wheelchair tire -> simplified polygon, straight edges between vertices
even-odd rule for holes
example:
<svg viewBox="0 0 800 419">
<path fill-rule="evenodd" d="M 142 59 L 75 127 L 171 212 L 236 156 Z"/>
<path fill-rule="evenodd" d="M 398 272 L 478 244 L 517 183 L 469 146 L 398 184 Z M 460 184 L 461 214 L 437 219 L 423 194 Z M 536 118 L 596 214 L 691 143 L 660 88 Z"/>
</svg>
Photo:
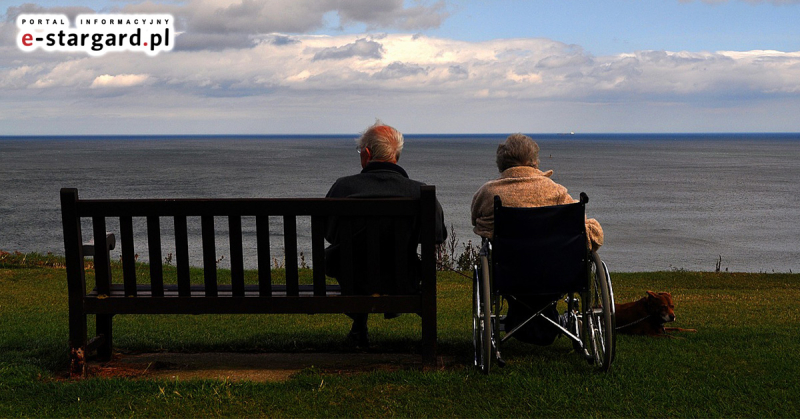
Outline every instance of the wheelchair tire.
<svg viewBox="0 0 800 419">
<path fill-rule="evenodd" d="M 602 371 L 608 371 L 615 356 L 615 345 L 616 341 L 614 307 L 611 286 L 604 265 L 595 251 L 591 251 L 590 270 L 587 313 L 589 327 L 587 331 L 590 344 L 589 349 L 592 355 L 588 361 L 593 363 Z"/>
<path fill-rule="evenodd" d="M 473 293 L 473 333 L 474 355 L 474 364 L 483 374 L 489 374 L 491 368 L 492 348 L 492 344 L 491 340 L 492 334 L 490 288 L 490 284 L 488 274 L 488 259 L 485 257 L 481 257 L 481 266 L 476 266 L 474 270 Z"/>
<path fill-rule="evenodd" d="M 481 354 L 482 341 L 481 318 L 481 312 L 480 277 L 479 266 L 474 266 L 473 285 L 473 325 L 472 323 L 473 331 L 474 365 L 477 368 L 482 369 L 483 361 Z"/>
</svg>

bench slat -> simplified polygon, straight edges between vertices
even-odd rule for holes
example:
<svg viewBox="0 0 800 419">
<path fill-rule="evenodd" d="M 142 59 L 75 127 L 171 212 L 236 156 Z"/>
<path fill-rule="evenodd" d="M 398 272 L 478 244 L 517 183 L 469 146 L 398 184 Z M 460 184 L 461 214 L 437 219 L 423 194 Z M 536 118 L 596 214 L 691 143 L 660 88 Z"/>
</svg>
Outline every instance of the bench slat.
<svg viewBox="0 0 800 419">
<path fill-rule="evenodd" d="M 108 246 L 106 240 L 106 222 L 105 217 L 93 217 L 93 232 L 95 251 L 94 259 L 96 284 L 98 291 L 102 294 L 109 294 L 110 290 L 111 280 L 110 264 L 108 252 Z"/>
<path fill-rule="evenodd" d="M 121 253 L 123 268 L 123 281 L 125 285 L 125 295 L 134 297 L 137 295 L 136 278 L 136 269 L 135 264 L 136 260 L 134 246 L 134 238 L 132 217 L 128 216 L 120 217 Z"/>
<path fill-rule="evenodd" d="M 366 220 L 365 235 L 367 253 L 365 262 L 367 265 L 366 277 L 367 285 L 366 289 L 375 290 L 382 290 L 380 266 L 380 258 L 381 252 L 386 250 L 381 249 L 380 230 L 380 220 L 371 217 Z M 363 279 L 358 277 L 358 280 Z"/>
<path fill-rule="evenodd" d="M 325 279 L 325 262 L 324 241 L 325 227 L 324 218 L 319 216 L 315 216 L 311 218 L 312 240 L 312 255 L 313 273 L 314 295 L 318 296 L 322 296 L 326 295 Z"/>
<path fill-rule="evenodd" d="M 269 217 L 260 215 L 256 217 L 257 250 L 259 291 L 259 296 L 270 296 L 272 288 L 271 267 L 269 228 Z"/>
<path fill-rule="evenodd" d="M 287 215 L 283 217 L 284 224 L 285 262 L 285 269 L 287 289 L 288 295 L 293 296 L 298 295 L 298 283 L 299 277 L 298 273 L 297 248 L 297 229 L 295 216 L 291 215 Z"/>
<path fill-rule="evenodd" d="M 405 223 L 396 222 L 394 226 L 394 235 L 396 242 L 396 248 L 394 253 L 395 269 L 396 271 L 395 280 L 407 278 L 410 273 L 408 264 L 409 262 L 408 255 L 406 251 L 409 247 L 409 242 L 411 237 L 407 232 L 408 229 L 412 228 L 411 222 Z"/>
<path fill-rule="evenodd" d="M 110 217 L 129 216 L 140 217 L 157 215 L 162 216 L 184 215 L 189 216 L 223 216 L 236 215 L 247 216 L 270 215 L 316 215 L 367 216 L 378 214 L 389 216 L 415 215 L 419 209 L 417 201 L 409 198 L 352 199 L 344 198 L 294 198 L 290 199 L 100 199 L 78 200 L 76 204 L 79 217 L 103 216 Z"/>
<path fill-rule="evenodd" d="M 163 296 L 163 273 L 160 224 L 160 218 L 157 216 L 147 216 L 147 229 L 151 283 L 153 291 L 153 296 Z"/>
<path fill-rule="evenodd" d="M 176 257 L 177 277 L 179 293 L 182 296 L 190 296 L 190 268 L 189 253 L 188 249 L 189 245 L 188 235 L 187 216 L 175 216 L 174 219 Z"/>
<path fill-rule="evenodd" d="M 339 258 L 340 280 L 346 278 L 353 278 L 354 273 L 353 250 L 353 224 L 348 217 L 344 217 L 339 220 L 340 247 Z M 345 289 L 343 293 L 351 294 L 355 291 L 352 288 L 352 280 L 348 282 L 349 289 Z"/>
<path fill-rule="evenodd" d="M 242 222 L 240 216 L 228 216 L 229 228 L 231 276 L 231 280 L 233 288 L 233 294 L 236 296 L 244 296 L 244 271 L 243 256 L 242 233 Z"/>
<path fill-rule="evenodd" d="M 210 215 L 201 217 L 201 228 L 203 255 L 203 264 L 205 288 L 205 295 L 211 297 L 217 295 L 217 279 L 216 256 L 215 236 L 214 225 L 214 217 Z"/>
<path fill-rule="evenodd" d="M 271 297 L 259 297 L 254 294 L 241 297 L 209 297 L 203 296 L 187 298 L 173 297 L 150 297 L 145 305 L 133 298 L 114 297 L 102 299 L 86 298 L 84 304 L 86 313 L 94 314 L 255 314 L 284 313 L 288 314 L 301 313 L 342 313 L 343 308 L 352 313 L 392 312 L 399 313 L 417 313 L 423 311 L 420 296 L 382 296 L 378 297 L 366 296 L 289 296 L 281 295 L 281 298 Z"/>
<path fill-rule="evenodd" d="M 203 284 L 191 284 L 189 297 L 195 298 L 198 297 L 205 297 L 205 288 Z M 165 284 L 164 289 L 165 297 L 181 297 L 179 294 L 179 287 L 175 284 Z M 109 296 L 114 297 L 124 297 L 124 286 L 120 284 L 111 284 Z M 218 297 L 228 296 L 232 296 L 232 286 L 229 284 L 218 284 Z M 260 292 L 259 286 L 254 284 L 245 284 L 244 289 L 247 296 L 257 296 Z M 297 287 L 301 295 L 313 296 L 314 286 L 306 284 L 301 284 Z M 328 284 L 325 291 L 331 296 L 336 296 L 340 295 L 341 286 L 334 284 Z M 146 284 L 137 284 L 137 291 L 141 294 L 151 294 L 151 286 Z M 276 284 L 272 286 L 274 293 L 281 293 L 285 295 L 287 288 L 285 284 Z M 88 297 L 96 297 L 99 295 L 96 288 L 85 295 Z"/>
</svg>

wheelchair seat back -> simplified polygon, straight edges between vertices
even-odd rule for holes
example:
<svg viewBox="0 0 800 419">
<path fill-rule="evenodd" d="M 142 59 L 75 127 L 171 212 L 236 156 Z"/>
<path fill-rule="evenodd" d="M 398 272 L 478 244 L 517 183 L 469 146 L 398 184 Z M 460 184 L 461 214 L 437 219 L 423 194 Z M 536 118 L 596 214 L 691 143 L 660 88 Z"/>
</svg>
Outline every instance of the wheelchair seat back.
<svg viewBox="0 0 800 419">
<path fill-rule="evenodd" d="M 585 222 L 585 204 L 589 199 L 582 193 L 580 202 L 563 205 L 527 208 L 503 207 L 501 199 L 496 195 L 494 205 L 494 236 L 492 242 L 493 287 L 498 294 L 509 295 L 563 294 L 569 292 L 584 292 L 587 288 L 588 249 Z"/>
</svg>

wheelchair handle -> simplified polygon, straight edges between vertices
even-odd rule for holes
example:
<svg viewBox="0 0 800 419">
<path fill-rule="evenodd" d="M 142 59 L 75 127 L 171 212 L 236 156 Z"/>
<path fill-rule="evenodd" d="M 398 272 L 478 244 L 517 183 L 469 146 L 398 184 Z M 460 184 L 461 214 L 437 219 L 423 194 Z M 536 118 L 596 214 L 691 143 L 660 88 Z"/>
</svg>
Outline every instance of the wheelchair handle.
<svg viewBox="0 0 800 419">
<path fill-rule="evenodd" d="M 580 203 L 585 204 L 589 202 L 589 198 L 587 194 L 585 192 L 581 192 L 580 195 Z"/>
</svg>

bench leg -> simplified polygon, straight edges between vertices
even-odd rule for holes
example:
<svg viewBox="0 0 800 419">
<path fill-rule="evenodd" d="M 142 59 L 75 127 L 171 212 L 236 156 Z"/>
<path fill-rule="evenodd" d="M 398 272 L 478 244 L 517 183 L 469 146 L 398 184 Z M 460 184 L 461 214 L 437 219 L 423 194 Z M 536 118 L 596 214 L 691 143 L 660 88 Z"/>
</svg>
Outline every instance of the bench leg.
<svg viewBox="0 0 800 419">
<path fill-rule="evenodd" d="M 96 329 L 98 336 L 102 336 L 100 345 L 97 348 L 97 356 L 99 361 L 110 361 L 112 354 L 112 319 L 113 315 L 108 314 L 101 315 L 99 313 L 96 317 Z"/>
<path fill-rule="evenodd" d="M 435 368 L 436 366 L 437 334 L 437 320 L 435 312 L 430 313 L 430 311 L 422 315 L 422 346 L 423 368 L 427 370 Z"/>
<path fill-rule="evenodd" d="M 77 378 L 85 377 L 86 373 L 86 366 L 87 334 L 87 320 L 86 315 L 81 313 L 77 314 L 71 311 L 69 318 L 69 336 L 70 358 L 70 378 Z"/>
</svg>

